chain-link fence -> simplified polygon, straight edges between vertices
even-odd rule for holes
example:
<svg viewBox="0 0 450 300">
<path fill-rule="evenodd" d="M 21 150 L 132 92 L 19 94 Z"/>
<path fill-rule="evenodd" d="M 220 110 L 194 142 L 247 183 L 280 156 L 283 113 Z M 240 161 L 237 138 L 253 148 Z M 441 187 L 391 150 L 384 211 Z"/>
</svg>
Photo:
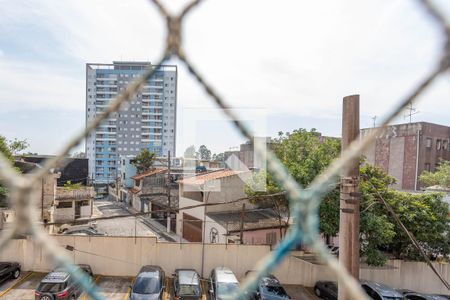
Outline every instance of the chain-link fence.
<svg viewBox="0 0 450 300">
<path fill-rule="evenodd" d="M 276 249 L 255 266 L 256 272 L 243 283 L 238 294 L 229 296 L 238 299 L 244 299 L 249 290 L 253 289 L 262 275 L 271 272 L 298 243 L 311 246 L 323 260 L 330 270 L 338 277 L 343 284 L 340 288 L 346 289 L 353 299 L 363 299 L 367 298 L 358 283 L 329 253 L 320 238 L 318 226 L 319 222 L 318 208 L 322 198 L 328 191 L 344 168 L 382 132 L 384 127 L 396 117 L 407 105 L 415 100 L 439 76 L 450 68 L 450 29 L 449 22 L 439 10 L 429 0 L 416 0 L 433 19 L 445 38 L 445 44 L 440 57 L 436 58 L 437 63 L 431 73 L 425 75 L 421 83 L 395 105 L 390 113 L 383 121 L 382 126 L 350 146 L 328 169 L 315 179 L 308 189 L 304 189 L 293 179 L 274 154 L 270 151 L 266 153 L 268 170 L 272 173 L 277 182 L 285 189 L 295 221 L 288 233 Z M 35 187 L 48 171 L 63 162 L 65 156 L 104 120 L 133 97 L 155 73 L 156 68 L 149 68 L 143 75 L 132 83 L 121 93 L 115 99 L 104 112 L 86 126 L 85 130 L 74 136 L 55 157 L 46 161 L 43 167 L 27 175 L 19 175 L 4 157 L 0 154 L 0 177 L 10 192 L 10 202 L 17 216 L 11 229 L 3 232 L 0 238 L 0 250 L 4 248 L 15 234 L 31 234 L 37 243 L 42 246 L 58 265 L 64 265 L 88 294 L 95 299 L 102 299 L 95 285 L 91 284 L 89 279 L 84 276 L 81 271 L 70 264 L 70 260 L 55 241 L 48 236 L 39 224 L 34 208 L 40 199 Z M 185 53 L 182 41 L 182 27 L 185 16 L 201 3 L 201 0 L 192 1 L 177 15 L 170 14 L 159 0 L 151 0 L 152 4 L 156 6 L 166 22 L 167 30 L 166 46 L 161 58 L 156 65 L 160 65 L 170 58 L 176 57 L 186 66 L 190 73 L 204 89 L 214 102 L 220 107 L 241 134 L 248 139 L 254 138 L 252 132 L 235 114 L 221 97 L 193 65 Z M 255 152 L 261 154 L 266 150 L 256 145 Z"/>
</svg>

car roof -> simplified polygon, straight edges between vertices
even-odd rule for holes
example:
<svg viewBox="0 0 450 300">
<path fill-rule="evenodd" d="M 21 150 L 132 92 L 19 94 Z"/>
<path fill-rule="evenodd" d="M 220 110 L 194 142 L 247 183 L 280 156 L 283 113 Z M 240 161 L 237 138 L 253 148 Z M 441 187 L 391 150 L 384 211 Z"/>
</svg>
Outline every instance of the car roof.
<svg viewBox="0 0 450 300">
<path fill-rule="evenodd" d="M 218 267 L 214 269 L 214 271 L 216 275 L 216 280 L 222 282 L 233 282 L 238 283 L 238 281 L 236 277 L 232 271 L 229 268 L 225 267 Z"/>
<path fill-rule="evenodd" d="M 270 274 L 262 277 L 260 282 L 261 282 L 262 285 L 267 286 L 281 286 L 280 282 L 274 275 Z"/>
<path fill-rule="evenodd" d="M 199 276 L 197 272 L 195 270 L 191 269 L 177 269 L 176 271 L 178 278 L 178 280 L 179 284 L 186 285 L 199 285 Z"/>
<path fill-rule="evenodd" d="M 364 284 L 370 287 L 375 290 L 383 296 L 388 297 L 403 297 L 403 295 L 394 289 L 393 288 L 381 283 L 369 281 L 361 281 L 361 284 Z"/>
<path fill-rule="evenodd" d="M 138 276 L 141 277 L 159 277 L 161 276 L 162 268 L 158 266 L 148 265 L 144 265 L 140 270 Z"/>
<path fill-rule="evenodd" d="M 41 282 L 46 282 L 44 283 L 53 282 L 62 282 L 66 280 L 70 275 L 68 272 L 64 271 L 55 271 L 51 272 L 44 277 Z"/>
</svg>

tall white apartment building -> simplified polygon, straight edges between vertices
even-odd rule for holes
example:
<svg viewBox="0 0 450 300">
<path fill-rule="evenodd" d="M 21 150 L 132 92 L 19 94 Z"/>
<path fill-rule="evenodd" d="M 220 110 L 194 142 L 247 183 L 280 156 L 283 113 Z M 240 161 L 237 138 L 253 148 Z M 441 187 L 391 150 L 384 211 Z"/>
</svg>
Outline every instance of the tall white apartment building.
<svg viewBox="0 0 450 300">
<path fill-rule="evenodd" d="M 96 184 L 107 184 L 115 181 L 120 174 L 120 156 L 136 155 L 144 149 L 148 149 L 158 156 L 167 156 L 169 150 L 175 156 L 176 134 L 177 77 L 177 67 L 172 65 L 153 66 L 148 62 L 114 62 L 110 64 L 103 64 L 87 63 L 86 68 L 86 124 L 103 112 L 109 104 L 128 84 L 139 76 L 150 66 L 157 70 L 141 91 L 133 97 L 129 103 L 122 106 L 120 110 L 114 113 L 108 118 L 94 131 L 89 134 L 86 140 L 86 154 L 89 161 L 89 177 Z"/>
</svg>

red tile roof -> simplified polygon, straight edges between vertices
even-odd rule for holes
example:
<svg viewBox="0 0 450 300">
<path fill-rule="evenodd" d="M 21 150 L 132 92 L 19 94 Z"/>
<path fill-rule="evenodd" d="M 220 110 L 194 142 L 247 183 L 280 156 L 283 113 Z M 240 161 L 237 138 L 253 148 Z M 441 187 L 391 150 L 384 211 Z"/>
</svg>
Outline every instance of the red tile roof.
<svg viewBox="0 0 450 300">
<path fill-rule="evenodd" d="M 178 181 L 180 183 L 194 185 L 200 185 L 204 184 L 209 181 L 212 180 L 228 177 L 236 175 L 244 172 L 245 171 L 225 170 L 220 170 L 218 171 L 203 174 L 201 174 L 183 179 Z"/>
<path fill-rule="evenodd" d="M 149 171 L 139 174 L 136 175 L 131 177 L 131 178 L 135 180 L 139 180 L 146 177 L 151 176 L 158 174 L 167 172 L 167 168 L 156 168 Z"/>
</svg>

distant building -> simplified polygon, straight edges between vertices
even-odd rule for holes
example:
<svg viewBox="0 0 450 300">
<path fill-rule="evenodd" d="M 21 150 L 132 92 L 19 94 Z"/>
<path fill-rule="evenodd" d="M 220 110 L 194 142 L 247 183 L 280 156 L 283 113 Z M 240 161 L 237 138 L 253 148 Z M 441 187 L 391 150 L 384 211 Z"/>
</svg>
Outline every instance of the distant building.
<svg viewBox="0 0 450 300">
<path fill-rule="evenodd" d="M 380 136 L 376 138 L 375 142 L 363 153 L 368 163 L 380 167 L 389 174 L 398 180 L 394 187 L 401 190 L 420 190 L 423 186 L 418 178 L 423 171 L 435 171 L 441 159 L 446 160 L 450 160 L 450 151 L 449 147 L 450 133 L 450 127 L 424 122 L 416 122 L 418 123 L 403 124 L 388 126 L 387 130 Z M 361 129 L 361 137 L 366 135 L 374 129 L 373 128 Z"/>
<path fill-rule="evenodd" d="M 148 80 L 141 91 L 134 96 L 128 104 L 123 106 L 119 111 L 114 113 L 97 128 L 86 137 L 86 155 L 89 160 L 89 175 L 93 180 L 95 184 L 107 184 L 115 182 L 120 173 L 120 163 L 119 156 L 136 155 L 144 149 L 147 149 L 159 156 L 167 156 L 168 151 L 175 155 L 177 88 L 177 66 L 161 65 L 163 66 L 153 66 L 156 70 L 154 76 Z M 86 64 L 86 123 L 91 121 L 105 110 L 112 100 L 147 69 L 152 65 L 148 62 L 114 62 L 110 64 Z"/>
<path fill-rule="evenodd" d="M 83 186 L 88 184 L 88 158 L 77 158 L 67 157 L 62 161 L 61 167 L 57 167 L 54 169 L 54 173 L 60 173 L 60 177 L 57 180 L 57 186 L 64 186 L 65 183 L 69 181 L 73 183 L 81 183 Z M 46 159 L 52 158 L 55 156 L 47 155 L 23 155 L 14 157 L 17 161 L 21 161 L 33 163 L 40 165 L 44 163 Z"/>
<path fill-rule="evenodd" d="M 56 195 L 54 204 L 51 210 L 51 222 L 69 222 L 74 220 L 83 218 L 87 219 L 91 218 L 93 211 L 93 206 L 92 199 L 94 198 L 95 194 L 93 187 L 82 187 L 78 189 L 73 190 L 62 187 L 58 187 L 56 191 Z"/>
</svg>

